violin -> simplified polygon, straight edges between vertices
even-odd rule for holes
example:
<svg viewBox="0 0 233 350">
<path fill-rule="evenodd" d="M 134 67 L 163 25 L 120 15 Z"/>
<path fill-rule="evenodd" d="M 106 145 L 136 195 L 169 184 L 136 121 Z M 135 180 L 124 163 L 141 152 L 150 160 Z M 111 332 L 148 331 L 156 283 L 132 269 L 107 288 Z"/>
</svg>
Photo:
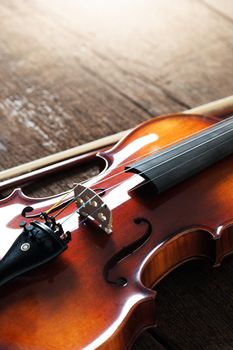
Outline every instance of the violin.
<svg viewBox="0 0 233 350">
<path fill-rule="evenodd" d="M 75 184 L 72 190 L 52 197 L 36 199 L 27 197 L 20 189 L 15 189 L 11 194 L 0 201 L 1 224 L 0 249 L 0 348 L 21 350 L 36 349 L 50 350 L 55 349 L 116 350 L 129 349 L 142 330 L 156 325 L 155 294 L 153 289 L 161 279 L 178 266 L 192 259 L 209 259 L 214 266 L 218 266 L 224 257 L 233 252 L 232 223 L 233 219 L 233 116 L 222 119 L 217 116 L 179 113 L 155 118 L 145 122 L 133 129 L 111 148 L 97 154 L 106 164 L 100 174 L 84 182 Z"/>
</svg>

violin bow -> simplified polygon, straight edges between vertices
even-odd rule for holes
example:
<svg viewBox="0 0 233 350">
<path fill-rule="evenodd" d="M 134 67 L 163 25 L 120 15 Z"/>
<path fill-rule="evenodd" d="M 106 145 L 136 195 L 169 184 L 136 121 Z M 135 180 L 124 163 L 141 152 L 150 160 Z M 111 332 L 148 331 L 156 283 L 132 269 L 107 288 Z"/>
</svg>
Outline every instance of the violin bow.
<svg viewBox="0 0 233 350">
<path fill-rule="evenodd" d="M 0 172 L 0 191 L 4 191 L 13 188 L 27 184 L 42 177 L 56 173 L 60 171 L 63 171 L 74 166 L 80 165 L 94 160 L 97 154 L 107 149 L 115 144 L 132 130 L 130 129 L 81 145 L 35 160 L 11 168 Z M 189 114 L 195 114 L 210 115 L 218 117 L 226 117 L 233 113 L 233 94 L 231 96 L 214 101 L 182 112 L 180 113 Z"/>
</svg>

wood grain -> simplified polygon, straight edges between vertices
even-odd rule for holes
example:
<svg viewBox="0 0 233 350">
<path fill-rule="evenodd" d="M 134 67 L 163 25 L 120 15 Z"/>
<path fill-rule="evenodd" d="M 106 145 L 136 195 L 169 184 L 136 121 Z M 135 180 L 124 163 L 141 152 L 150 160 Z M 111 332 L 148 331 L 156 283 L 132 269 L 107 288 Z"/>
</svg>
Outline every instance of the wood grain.
<svg viewBox="0 0 233 350">
<path fill-rule="evenodd" d="M 4 169 L 111 134 L 135 126 L 138 122 L 148 119 L 153 115 L 174 112 L 198 105 L 232 94 L 233 80 L 232 58 L 233 52 L 232 38 L 233 32 L 232 20 L 233 4 L 228 0 L 219 1 L 151 0 L 106 1 L 102 0 L 90 1 L 40 1 L 26 0 L 22 2 L 2 0 L 0 6 L 0 118 L 2 129 L 0 136 L 0 168 Z M 233 347 L 231 324 L 233 320 L 231 307 L 233 271 L 231 258 L 220 269 L 212 271 L 194 264 L 168 277 L 159 287 L 158 302 L 161 320 L 155 334 L 164 341 L 164 348 L 181 349 L 229 349 Z M 63 174 L 38 184 L 26 191 L 40 196 L 59 192 L 87 174 L 75 172 Z M 155 340 L 150 336 L 143 335 L 134 346 L 139 349 L 155 349 Z M 190 312 L 195 312 L 191 324 L 186 320 Z M 94 174 L 94 170 L 89 170 L 88 175 Z"/>
</svg>

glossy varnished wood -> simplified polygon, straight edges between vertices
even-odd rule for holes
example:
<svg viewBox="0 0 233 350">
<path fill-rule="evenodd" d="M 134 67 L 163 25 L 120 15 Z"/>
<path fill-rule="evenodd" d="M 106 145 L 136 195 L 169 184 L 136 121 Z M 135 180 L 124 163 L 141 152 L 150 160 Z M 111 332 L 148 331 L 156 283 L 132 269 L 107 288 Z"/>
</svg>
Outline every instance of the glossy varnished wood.
<svg viewBox="0 0 233 350">
<path fill-rule="evenodd" d="M 90 222 L 74 231 L 73 238 L 69 248 L 60 258 L 1 289 L 0 313 L 1 335 L 0 341 L 3 348 L 25 350 L 29 348 L 46 350 L 67 348 L 67 350 L 93 348 L 120 350 L 130 346 L 137 335 L 145 328 L 156 324 L 154 305 L 155 292 L 149 289 L 171 270 L 188 259 L 208 258 L 218 263 L 224 255 L 229 253 L 233 244 L 230 233 L 231 229 L 225 230 L 233 218 L 233 194 L 230 190 L 232 183 L 232 158 L 230 157 L 162 195 L 158 196 L 151 190 L 140 193 L 127 190 L 135 185 L 135 175 L 123 173 L 108 180 L 107 177 L 125 169 L 119 165 L 149 152 L 158 150 L 217 122 L 216 118 L 196 116 L 175 115 L 159 118 L 145 123 L 137 128 L 111 150 L 100 155 L 106 160 L 107 168 L 97 179 L 87 183 L 95 188 L 95 182 L 101 181 L 101 188 L 115 187 L 106 192 L 104 198 L 113 211 L 113 235 L 106 236 Z M 1 201 L 1 212 L 4 218 L 1 222 L 1 242 L 6 242 L 6 238 L 18 233 L 17 227 L 21 219 L 20 212 L 25 204 L 34 206 L 39 213 L 56 199 L 43 199 L 39 201 L 26 197 L 19 191 L 15 191 L 11 196 Z M 152 233 L 150 238 L 142 247 L 115 266 L 111 273 L 111 277 L 124 276 L 129 282 L 124 288 L 108 284 L 103 277 L 103 269 L 108 260 L 123 247 L 128 245 L 140 237 L 148 229 L 146 224 L 135 225 L 134 219 L 139 216 L 147 219 L 152 225 Z M 76 215 L 68 224 L 74 227 L 78 227 L 78 219 Z M 73 207 L 66 210 L 63 217 L 71 213 Z M 143 181 L 136 176 L 138 182 Z"/>
</svg>

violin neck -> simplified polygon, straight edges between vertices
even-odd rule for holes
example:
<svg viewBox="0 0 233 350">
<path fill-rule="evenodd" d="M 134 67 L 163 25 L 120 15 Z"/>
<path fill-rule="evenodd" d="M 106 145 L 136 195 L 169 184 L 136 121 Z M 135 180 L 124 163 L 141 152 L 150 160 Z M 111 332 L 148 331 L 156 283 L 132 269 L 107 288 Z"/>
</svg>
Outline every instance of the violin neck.
<svg viewBox="0 0 233 350">
<path fill-rule="evenodd" d="M 126 168 L 126 171 L 134 172 L 139 174 L 154 185 L 159 194 L 164 191 L 189 178 L 233 153 L 233 117 L 230 118 L 218 123 L 191 137 L 183 140 L 166 149 L 156 153 Z"/>
</svg>

